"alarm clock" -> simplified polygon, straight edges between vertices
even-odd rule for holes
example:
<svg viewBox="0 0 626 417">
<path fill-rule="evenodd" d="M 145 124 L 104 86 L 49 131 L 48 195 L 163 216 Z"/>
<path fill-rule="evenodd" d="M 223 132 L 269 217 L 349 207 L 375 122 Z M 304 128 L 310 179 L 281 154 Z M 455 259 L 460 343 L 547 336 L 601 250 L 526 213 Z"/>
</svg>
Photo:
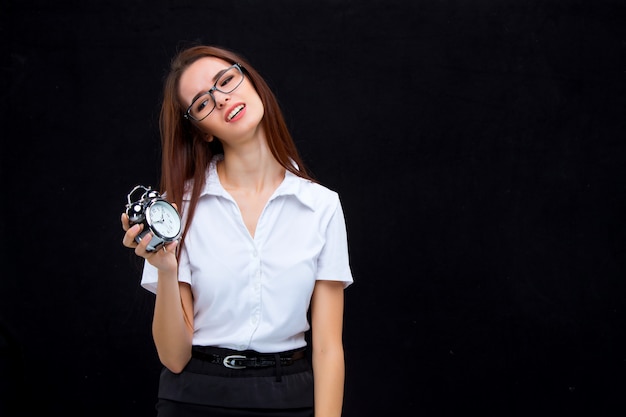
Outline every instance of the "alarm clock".
<svg viewBox="0 0 626 417">
<path fill-rule="evenodd" d="M 143 224 L 144 227 L 141 233 L 134 238 L 138 244 L 148 232 L 152 233 L 152 237 L 146 249 L 149 252 L 157 250 L 167 243 L 173 242 L 180 237 L 182 229 L 182 224 L 180 216 L 175 207 L 161 196 L 159 192 L 143 185 L 138 185 L 131 190 L 127 197 L 126 212 L 129 218 L 130 225 L 139 224 Z M 133 201 L 133 195 L 137 195 L 139 190 L 143 192 L 138 200 Z"/>
</svg>

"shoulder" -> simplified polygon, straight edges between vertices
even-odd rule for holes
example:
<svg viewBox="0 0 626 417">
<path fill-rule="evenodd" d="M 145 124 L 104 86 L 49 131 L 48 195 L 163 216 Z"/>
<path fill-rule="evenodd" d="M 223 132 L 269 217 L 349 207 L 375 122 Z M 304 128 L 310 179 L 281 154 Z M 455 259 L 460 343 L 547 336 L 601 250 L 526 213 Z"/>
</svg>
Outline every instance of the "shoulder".
<svg viewBox="0 0 626 417">
<path fill-rule="evenodd" d="M 319 183 L 306 179 L 294 176 L 295 180 L 298 184 L 295 190 L 294 194 L 300 201 L 316 211 L 319 210 L 332 209 L 336 208 L 339 203 L 339 194 L 335 191 Z"/>
<path fill-rule="evenodd" d="M 338 200 L 339 196 L 337 192 L 319 183 L 304 179 L 301 179 L 303 183 L 303 188 L 307 189 L 313 195 L 324 200 L 328 199 L 329 200 Z"/>
</svg>

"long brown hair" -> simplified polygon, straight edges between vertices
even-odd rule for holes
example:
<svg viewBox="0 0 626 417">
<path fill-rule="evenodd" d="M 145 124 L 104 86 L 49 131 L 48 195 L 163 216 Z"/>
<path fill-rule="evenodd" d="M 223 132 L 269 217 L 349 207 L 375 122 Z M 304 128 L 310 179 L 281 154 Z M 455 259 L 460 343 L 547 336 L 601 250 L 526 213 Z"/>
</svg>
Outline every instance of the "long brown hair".
<svg viewBox="0 0 626 417">
<path fill-rule="evenodd" d="M 271 153 L 281 166 L 295 175 L 313 181 L 314 179 L 307 170 L 300 157 L 292 137 L 288 129 L 281 109 L 276 98 L 263 78 L 247 61 L 244 57 L 226 48 L 214 46 L 199 45 L 189 47 L 179 52 L 172 60 L 169 73 L 164 82 L 163 100 L 160 115 L 160 128 L 162 151 L 161 180 L 160 185 L 161 193 L 166 195 L 169 201 L 177 203 L 179 210 L 183 210 L 182 199 L 185 192 L 190 192 L 190 198 L 184 232 L 181 239 L 182 244 L 196 208 L 200 193 L 205 185 L 206 171 L 213 156 L 223 151 L 219 141 L 206 142 L 206 134 L 199 129 L 190 121 L 182 116 L 186 110 L 179 98 L 179 84 L 181 76 L 188 67 L 200 58 L 215 57 L 233 64 L 237 63 L 241 65 L 245 75 L 251 82 L 258 94 L 264 107 L 264 115 L 261 121 Z"/>
</svg>

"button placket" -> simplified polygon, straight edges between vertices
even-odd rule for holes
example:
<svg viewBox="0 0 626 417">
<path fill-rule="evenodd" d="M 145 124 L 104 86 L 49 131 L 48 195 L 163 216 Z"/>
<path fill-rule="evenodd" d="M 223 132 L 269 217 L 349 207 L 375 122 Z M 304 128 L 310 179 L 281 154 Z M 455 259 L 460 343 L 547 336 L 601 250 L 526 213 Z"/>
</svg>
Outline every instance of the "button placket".
<svg viewBox="0 0 626 417">
<path fill-rule="evenodd" d="M 255 259 L 253 261 L 255 268 L 252 278 L 253 280 L 252 286 L 252 290 L 254 295 L 254 299 L 253 306 L 250 312 L 250 317 L 249 321 L 251 326 L 256 329 L 257 325 L 259 324 L 260 318 L 260 314 L 262 306 L 261 283 L 261 261 L 259 251 L 256 244 L 253 244 L 253 250 L 252 255 Z"/>
</svg>

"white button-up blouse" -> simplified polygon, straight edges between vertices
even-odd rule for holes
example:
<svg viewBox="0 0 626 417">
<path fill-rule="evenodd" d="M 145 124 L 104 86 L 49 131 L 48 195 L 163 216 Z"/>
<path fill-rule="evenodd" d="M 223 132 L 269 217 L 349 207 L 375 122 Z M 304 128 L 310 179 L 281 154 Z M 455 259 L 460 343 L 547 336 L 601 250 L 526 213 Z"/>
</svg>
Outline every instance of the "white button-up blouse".
<svg viewBox="0 0 626 417">
<path fill-rule="evenodd" d="M 268 201 L 258 221 L 254 239 L 245 226 L 236 202 L 219 182 L 215 157 L 209 166 L 207 180 L 181 253 L 178 279 L 191 285 L 194 298 L 194 327 L 193 344 L 243 350 L 250 349 L 262 352 L 280 352 L 306 346 L 304 334 L 309 328 L 307 313 L 316 280 L 331 280 L 343 282 L 345 288 L 353 282 L 349 261 L 345 220 L 338 194 L 321 185 L 298 177 L 287 171 L 284 180 Z M 145 261 L 141 285 L 156 294 L 157 269 Z"/>
</svg>

